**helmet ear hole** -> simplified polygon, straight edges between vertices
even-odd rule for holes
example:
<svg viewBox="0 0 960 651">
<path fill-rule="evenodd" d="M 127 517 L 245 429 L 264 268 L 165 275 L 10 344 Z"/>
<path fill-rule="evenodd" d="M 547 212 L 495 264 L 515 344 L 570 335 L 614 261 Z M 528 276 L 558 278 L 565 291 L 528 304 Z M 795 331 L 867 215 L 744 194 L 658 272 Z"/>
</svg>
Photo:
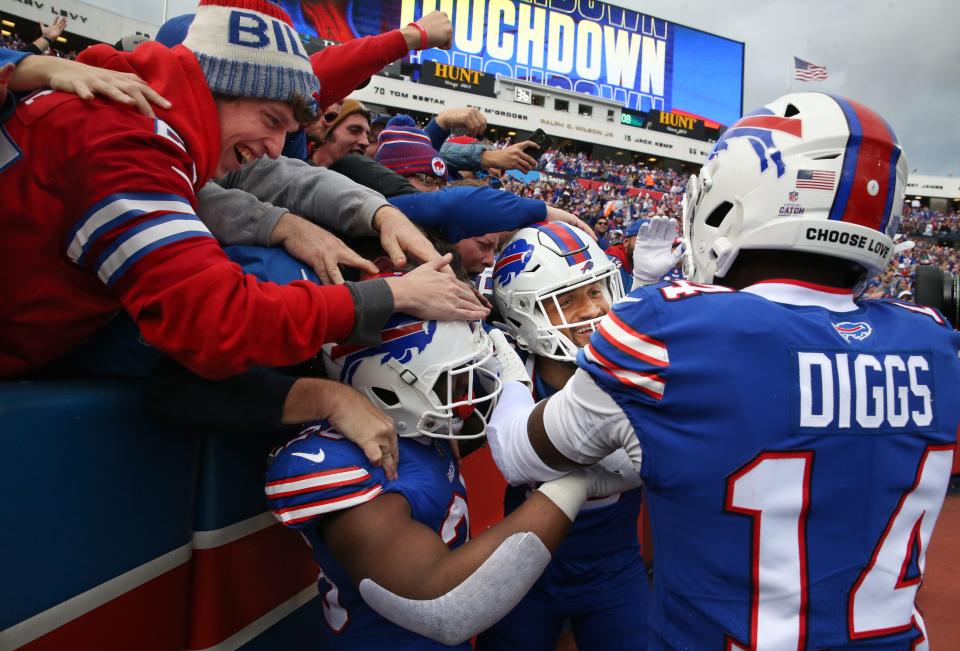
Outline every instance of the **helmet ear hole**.
<svg viewBox="0 0 960 651">
<path fill-rule="evenodd" d="M 791 103 L 787 105 L 784 113 L 784 117 L 792 117 L 800 113 L 800 110 L 794 105 Z"/>
<path fill-rule="evenodd" d="M 391 407 L 399 404 L 400 400 L 397 394 L 393 391 L 379 387 L 372 387 L 371 390 L 384 405 L 388 407 Z"/>
<path fill-rule="evenodd" d="M 714 209 L 706 219 L 705 224 L 712 227 L 717 228 L 719 227 L 733 206 L 733 204 L 727 201 L 724 201 Z"/>
</svg>

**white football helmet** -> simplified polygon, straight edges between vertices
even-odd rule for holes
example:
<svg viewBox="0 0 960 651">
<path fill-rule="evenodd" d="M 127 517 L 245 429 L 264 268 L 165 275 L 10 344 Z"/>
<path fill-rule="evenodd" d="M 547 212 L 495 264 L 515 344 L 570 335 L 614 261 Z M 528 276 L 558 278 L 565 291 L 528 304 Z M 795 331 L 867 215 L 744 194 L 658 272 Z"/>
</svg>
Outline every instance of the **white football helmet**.
<svg viewBox="0 0 960 651">
<path fill-rule="evenodd" d="M 594 330 L 602 317 L 575 323 L 567 323 L 556 297 L 566 292 L 600 280 L 606 299 L 611 306 L 624 295 L 619 268 L 587 234 L 576 228 L 562 222 L 544 222 L 518 231 L 505 246 L 495 262 L 493 274 L 493 301 L 508 330 L 521 348 L 531 353 L 562 361 L 574 362 L 579 348 L 561 331 L 571 328 L 588 327 Z M 554 327 L 543 308 L 546 301 L 552 301 L 563 323 Z"/>
<path fill-rule="evenodd" d="M 475 439 L 484 434 L 488 418 L 503 386 L 491 364 L 493 346 L 479 322 L 424 321 L 402 314 L 394 314 L 382 332 L 382 345 L 370 347 L 328 343 L 322 350 L 327 376 L 349 384 L 365 395 L 395 422 L 398 435 L 408 437 L 423 436 L 452 439 Z"/>
<path fill-rule="evenodd" d="M 691 175 L 684 198 L 685 271 L 687 278 L 704 284 L 726 275 L 741 249 L 802 251 L 849 260 L 862 266 L 870 276 L 883 271 L 893 252 L 893 236 L 899 226 L 908 167 L 893 131 L 879 115 L 862 105 L 846 98 L 819 93 L 788 94 L 737 121 L 717 141 L 698 177 Z"/>
</svg>

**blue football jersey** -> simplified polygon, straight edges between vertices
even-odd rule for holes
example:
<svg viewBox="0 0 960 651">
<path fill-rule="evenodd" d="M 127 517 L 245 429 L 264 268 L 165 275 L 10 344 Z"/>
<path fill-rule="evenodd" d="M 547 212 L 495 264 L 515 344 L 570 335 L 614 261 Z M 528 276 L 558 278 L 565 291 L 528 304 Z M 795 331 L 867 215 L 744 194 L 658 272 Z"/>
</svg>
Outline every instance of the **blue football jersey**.
<svg viewBox="0 0 960 651">
<path fill-rule="evenodd" d="M 359 447 L 324 426 L 312 426 L 275 453 L 268 470 L 266 488 L 269 505 L 275 516 L 286 526 L 300 530 L 309 544 L 320 569 L 318 585 L 325 618 L 323 649 L 395 649 L 412 650 L 453 649 L 470 650 L 469 642 L 451 648 L 410 632 L 386 620 L 366 605 L 343 568 L 324 545 L 315 525 L 325 514 L 361 505 L 384 493 L 400 493 L 409 502 L 412 518 L 435 530 L 450 548 L 456 548 L 469 538 L 469 525 L 465 485 L 447 442 L 437 439 L 426 444 L 410 438 L 399 438 L 399 479 L 389 482 L 381 469 L 370 464 Z"/>
<path fill-rule="evenodd" d="M 639 288 L 613 307 L 577 361 L 623 410 L 642 444 L 642 468 L 657 554 L 651 619 L 651 648 L 714 650 L 836 649 L 840 648 L 907 649 L 922 636 L 914 599 L 921 579 L 924 554 L 945 495 L 960 418 L 960 337 L 935 310 L 893 301 L 849 301 L 848 312 L 774 302 L 750 292 L 678 281 Z"/>
</svg>

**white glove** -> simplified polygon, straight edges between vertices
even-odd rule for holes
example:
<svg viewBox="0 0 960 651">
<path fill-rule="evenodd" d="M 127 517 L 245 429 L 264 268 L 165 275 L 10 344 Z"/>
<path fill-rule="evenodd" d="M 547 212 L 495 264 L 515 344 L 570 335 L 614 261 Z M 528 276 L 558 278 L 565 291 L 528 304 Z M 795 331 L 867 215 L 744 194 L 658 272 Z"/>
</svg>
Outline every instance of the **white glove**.
<svg viewBox="0 0 960 651">
<path fill-rule="evenodd" d="M 494 346 L 494 369 L 504 385 L 510 381 L 517 381 L 531 388 L 532 382 L 523 362 L 513 347 L 509 343 L 501 330 L 494 328 L 488 334 Z"/>
<path fill-rule="evenodd" d="M 678 263 L 683 253 L 683 245 L 673 248 L 673 243 L 678 235 L 678 226 L 675 218 L 655 217 L 639 227 L 635 242 L 633 254 L 633 288 L 657 282 Z"/>
<path fill-rule="evenodd" d="M 642 485 L 642 481 L 626 449 L 620 448 L 603 459 L 597 464 L 579 470 L 586 474 L 590 482 L 587 491 L 587 498 L 604 497 L 636 488 Z"/>
</svg>

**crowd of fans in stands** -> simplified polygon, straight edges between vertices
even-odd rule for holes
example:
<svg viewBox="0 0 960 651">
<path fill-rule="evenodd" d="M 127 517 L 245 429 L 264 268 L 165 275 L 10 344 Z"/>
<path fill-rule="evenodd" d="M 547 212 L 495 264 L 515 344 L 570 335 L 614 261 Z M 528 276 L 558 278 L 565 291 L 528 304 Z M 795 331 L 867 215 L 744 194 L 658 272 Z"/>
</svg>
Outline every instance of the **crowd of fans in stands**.
<svg viewBox="0 0 960 651">
<path fill-rule="evenodd" d="M 540 200 L 575 214 L 594 229 L 604 247 L 617 244 L 622 239 L 622 231 L 636 219 L 665 216 L 682 220 L 681 199 L 689 176 L 673 169 L 656 167 L 636 161 L 626 163 L 608 159 L 595 159 L 585 152 L 566 152 L 551 148 L 539 157 L 540 179 L 531 181 L 509 176 L 503 176 L 502 188 L 519 196 Z M 894 258 L 888 271 L 868 283 L 866 293 L 870 297 L 898 297 L 910 299 L 915 268 L 918 264 L 933 264 L 955 273 L 960 265 L 958 249 L 920 239 L 912 250 L 902 252 Z M 960 239 L 960 214 L 955 210 L 946 214 L 907 200 L 905 204 L 900 230 L 904 237 Z M 77 52 L 43 46 L 43 35 L 31 44 L 12 34 L 0 37 L 0 47 L 16 50 L 33 50 L 39 42 L 42 53 L 75 60 Z M 496 150 L 511 146 L 513 138 L 496 141 L 480 140 L 485 149 Z M 43 34 L 52 29 L 62 31 L 65 24 L 40 25 Z"/>
<path fill-rule="evenodd" d="M 531 183 L 510 178 L 505 185 L 507 189 L 524 197 L 539 198 L 572 212 L 591 225 L 608 245 L 619 242 L 620 232 L 635 219 L 666 215 L 682 220 L 681 199 L 688 177 L 673 170 L 653 168 L 636 164 L 624 164 L 609 160 L 595 160 L 583 153 L 568 154 L 558 151 L 548 151 L 541 158 L 540 170 L 544 177 Z M 868 282 L 864 294 L 870 298 L 890 297 L 913 300 L 913 282 L 917 265 L 934 265 L 952 273 L 960 270 L 960 249 L 921 238 L 960 237 L 960 212 L 943 213 L 906 200 L 900 231 L 904 237 L 915 237 L 915 247 L 895 255 L 889 270 Z M 603 182 L 597 189 L 575 180 L 584 179 Z M 635 198 L 626 197 L 628 187 L 643 188 Z"/>
</svg>

